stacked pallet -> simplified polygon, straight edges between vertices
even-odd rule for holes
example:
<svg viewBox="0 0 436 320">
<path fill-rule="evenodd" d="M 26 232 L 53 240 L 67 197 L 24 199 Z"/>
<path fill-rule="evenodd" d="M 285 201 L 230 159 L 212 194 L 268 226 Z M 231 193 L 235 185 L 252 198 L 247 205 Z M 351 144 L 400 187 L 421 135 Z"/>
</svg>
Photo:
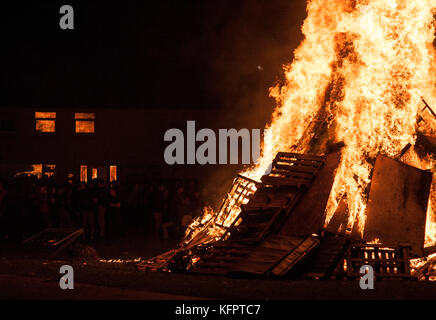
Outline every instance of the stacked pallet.
<svg viewBox="0 0 436 320">
<path fill-rule="evenodd" d="M 230 236 L 227 240 L 216 244 L 206 255 L 202 256 L 199 262 L 192 268 L 192 272 L 222 274 L 241 274 L 264 275 L 268 273 L 282 276 L 288 271 L 311 250 L 319 244 L 319 240 L 312 236 L 298 237 L 278 235 L 277 231 L 282 223 L 292 212 L 295 207 L 314 181 L 318 172 L 323 165 L 324 157 L 279 152 L 273 162 L 271 172 L 261 178 L 262 183 L 246 205 L 241 205 L 241 213 L 235 221 L 242 220 L 240 224 L 232 224 L 227 231 Z"/>
</svg>

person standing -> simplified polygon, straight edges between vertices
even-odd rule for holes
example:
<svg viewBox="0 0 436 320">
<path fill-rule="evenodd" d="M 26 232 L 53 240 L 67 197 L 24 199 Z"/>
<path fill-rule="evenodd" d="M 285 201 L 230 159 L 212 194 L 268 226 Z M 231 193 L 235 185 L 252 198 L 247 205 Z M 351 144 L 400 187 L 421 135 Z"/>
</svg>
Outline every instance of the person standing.
<svg viewBox="0 0 436 320">
<path fill-rule="evenodd" d="M 157 189 L 155 194 L 154 201 L 153 209 L 154 225 L 154 234 L 156 239 L 159 239 L 162 230 L 162 226 L 164 215 L 166 214 L 168 206 L 168 193 L 164 185 L 160 184 Z"/>
<path fill-rule="evenodd" d="M 106 234 L 106 219 L 108 203 L 109 196 L 108 191 L 103 181 L 98 182 L 97 197 L 97 215 L 99 234 L 100 238 L 104 238 Z"/>
<path fill-rule="evenodd" d="M 122 230 L 121 219 L 121 204 L 120 199 L 118 195 L 117 189 L 115 187 L 111 187 L 109 192 L 108 203 L 107 215 L 108 231 L 110 237 L 120 234 Z"/>
<path fill-rule="evenodd" d="M 85 238 L 92 241 L 94 238 L 95 227 L 94 223 L 95 215 L 94 217 L 93 205 L 92 201 L 93 201 L 92 193 L 89 187 L 82 183 L 79 188 L 78 197 L 78 207 L 79 211 L 82 216 L 82 227 L 85 233 Z"/>
</svg>

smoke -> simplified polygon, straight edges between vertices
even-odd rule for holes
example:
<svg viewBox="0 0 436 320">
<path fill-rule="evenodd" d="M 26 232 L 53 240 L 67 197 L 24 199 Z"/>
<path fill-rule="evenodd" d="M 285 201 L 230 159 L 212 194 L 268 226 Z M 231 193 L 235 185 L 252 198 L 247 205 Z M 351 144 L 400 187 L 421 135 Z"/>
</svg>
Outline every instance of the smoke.
<svg viewBox="0 0 436 320">
<path fill-rule="evenodd" d="M 283 71 L 284 65 L 293 60 L 293 53 L 303 38 L 301 27 L 306 16 L 306 1 L 302 0 L 253 1 L 249 0 L 233 1 L 208 2 L 201 13 L 206 17 L 208 24 L 204 35 L 211 43 L 209 69 L 211 73 L 207 80 L 210 87 L 208 89 L 217 100 L 219 111 L 219 116 L 211 126 L 217 128 L 234 128 L 263 129 L 271 119 L 276 103 L 269 95 L 270 88 L 276 84 L 284 82 Z M 233 177 L 242 170 L 242 166 L 232 165 L 215 167 L 207 178 L 208 183 L 206 187 L 208 196 L 218 195 L 213 199 L 217 205 L 230 186 Z"/>
</svg>

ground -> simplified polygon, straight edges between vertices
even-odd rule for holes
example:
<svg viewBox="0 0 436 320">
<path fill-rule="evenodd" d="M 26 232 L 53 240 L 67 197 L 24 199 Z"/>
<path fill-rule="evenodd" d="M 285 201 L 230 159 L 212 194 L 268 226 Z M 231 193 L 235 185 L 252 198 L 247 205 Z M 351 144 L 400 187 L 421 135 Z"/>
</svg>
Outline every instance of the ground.
<svg viewBox="0 0 436 320">
<path fill-rule="evenodd" d="M 374 290 L 361 290 L 357 281 L 317 280 L 234 279 L 225 277 L 216 276 L 154 272 L 139 272 L 133 263 L 120 264 L 85 261 L 77 261 L 73 263 L 76 289 L 65 292 L 58 287 L 60 276 L 59 269 L 62 264 L 69 264 L 71 261 L 14 258 L 2 257 L 0 261 L 0 299 L 7 299 L 160 299 L 247 299 L 251 300 L 304 299 L 436 299 L 436 283 L 391 280 L 377 281 Z"/>
<path fill-rule="evenodd" d="M 37 299 L 50 300 L 63 299 L 74 300 L 78 299 L 83 300 L 126 300 L 124 299 L 133 300 L 190 300 L 199 298 L 165 294 L 143 290 L 125 289 L 117 287 L 111 287 L 80 283 L 75 284 L 74 290 L 60 290 L 59 285 L 59 279 L 41 278 L 35 276 L 9 275 L 0 274 L 0 279 L 1 286 L 0 295 L 0 299 Z"/>
<path fill-rule="evenodd" d="M 156 299 L 160 300 L 171 299 L 247 299 L 251 300 L 306 299 L 436 299 L 436 282 L 403 281 L 393 280 L 376 281 L 374 290 L 361 290 L 357 280 L 295 280 L 273 279 L 240 279 L 221 276 L 203 275 L 184 273 L 148 272 L 138 271 L 135 263 L 101 263 L 97 258 L 70 260 L 67 254 L 48 260 L 48 254 L 35 248 L 30 248 L 20 245 L 2 243 L 0 247 L 0 299 Z M 99 241 L 93 244 L 100 259 L 131 259 L 139 257 L 151 257 L 175 246 L 176 240 L 164 242 L 133 235 L 109 242 Z M 65 264 L 72 265 L 74 269 L 75 290 L 64 291 L 59 288 L 60 267 Z"/>
</svg>

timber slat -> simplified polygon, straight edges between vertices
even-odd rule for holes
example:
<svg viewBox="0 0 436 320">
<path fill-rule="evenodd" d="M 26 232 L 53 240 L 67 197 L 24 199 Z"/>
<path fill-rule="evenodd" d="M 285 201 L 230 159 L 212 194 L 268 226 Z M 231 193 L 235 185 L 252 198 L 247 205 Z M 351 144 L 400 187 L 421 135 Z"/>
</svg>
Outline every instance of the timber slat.
<svg viewBox="0 0 436 320">
<path fill-rule="evenodd" d="M 304 154 L 291 153 L 283 152 L 278 152 L 276 156 L 278 158 L 288 158 L 292 157 L 292 158 L 308 160 L 322 161 L 323 159 L 323 157 L 314 155 Z"/>
<path fill-rule="evenodd" d="M 272 168 L 289 171 L 298 172 L 304 172 L 312 174 L 316 173 L 319 167 L 318 165 L 309 166 L 297 165 L 292 165 L 275 163 Z"/>
<path fill-rule="evenodd" d="M 268 176 L 264 176 L 263 178 L 262 176 L 262 182 L 266 184 L 274 185 L 279 186 L 302 186 L 302 185 L 306 186 L 310 184 L 310 181 L 302 179 L 281 178 Z"/>
<path fill-rule="evenodd" d="M 308 237 L 296 247 L 279 263 L 272 269 L 271 273 L 277 276 L 282 276 L 288 272 L 294 266 L 309 252 L 319 245 L 319 240 L 313 237 Z"/>
<path fill-rule="evenodd" d="M 311 173 L 313 169 L 319 168 L 322 164 L 322 163 L 306 161 L 303 162 L 299 160 L 298 161 L 288 160 L 289 161 L 274 160 L 272 164 L 271 169 L 285 170 L 287 171 L 306 172 Z"/>
<path fill-rule="evenodd" d="M 319 169 L 323 164 L 324 158 L 320 156 L 279 152 L 274 159 L 271 172 L 261 178 L 261 183 L 257 184 L 257 190 L 250 198 L 247 204 L 241 205 L 241 213 L 242 223 L 237 226 L 233 225 L 228 229 L 230 236 L 229 240 L 216 243 L 191 270 L 197 273 L 228 274 L 233 272 L 261 275 L 272 270 L 281 275 L 286 273 L 320 242 L 315 237 L 302 238 L 272 235 L 273 231 L 287 214 L 291 213 L 306 189 L 299 188 L 305 186 L 310 186 Z M 245 197 L 245 190 L 241 184 L 231 198 L 241 196 L 238 202 Z M 272 238 L 268 235 L 275 239 L 264 242 L 264 239 Z"/>
<path fill-rule="evenodd" d="M 309 265 L 307 274 L 316 273 L 320 273 L 322 278 L 326 278 L 330 276 L 333 272 L 339 263 L 343 258 L 345 254 L 349 244 L 349 240 L 343 237 L 325 237 L 321 242 L 320 246 L 316 251 Z"/>
<path fill-rule="evenodd" d="M 272 171 L 271 169 L 270 175 L 277 175 L 287 177 L 297 177 L 299 178 L 311 180 L 314 177 L 312 173 L 305 172 L 301 172 L 289 170 L 283 170 L 273 169 Z"/>
</svg>

